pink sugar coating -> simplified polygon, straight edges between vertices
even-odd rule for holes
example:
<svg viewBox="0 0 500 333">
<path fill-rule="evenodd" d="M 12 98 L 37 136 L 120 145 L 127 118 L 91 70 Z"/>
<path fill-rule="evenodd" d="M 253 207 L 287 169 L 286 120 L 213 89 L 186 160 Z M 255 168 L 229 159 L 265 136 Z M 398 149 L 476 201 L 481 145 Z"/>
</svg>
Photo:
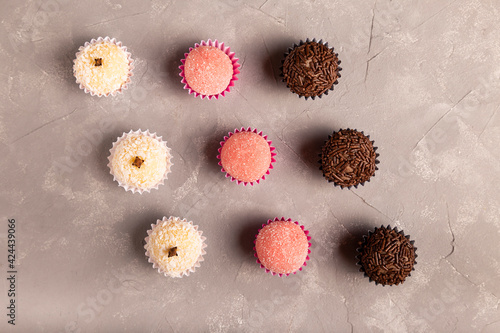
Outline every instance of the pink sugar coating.
<svg viewBox="0 0 500 333">
<path fill-rule="evenodd" d="M 309 245 L 307 236 L 300 226 L 290 220 L 288 221 L 275 221 L 266 225 L 260 230 L 255 243 L 255 249 L 259 260 L 264 267 L 272 272 L 280 274 L 290 274 L 300 269 L 306 260 L 308 255 L 308 249 Z"/>
<path fill-rule="evenodd" d="M 220 158 L 222 166 L 229 175 L 238 180 L 244 182 L 251 182 L 259 180 L 266 173 L 270 166 L 272 156 L 269 144 L 263 137 L 256 133 L 252 132 L 240 132 L 234 134 L 226 140 L 221 150 Z"/>
<path fill-rule="evenodd" d="M 189 52 L 184 65 L 185 78 L 191 89 L 201 94 L 208 95 L 214 95 L 223 92 L 228 86 L 234 74 L 233 65 L 231 60 L 228 55 L 218 48 L 211 46 L 199 46 Z"/>
</svg>

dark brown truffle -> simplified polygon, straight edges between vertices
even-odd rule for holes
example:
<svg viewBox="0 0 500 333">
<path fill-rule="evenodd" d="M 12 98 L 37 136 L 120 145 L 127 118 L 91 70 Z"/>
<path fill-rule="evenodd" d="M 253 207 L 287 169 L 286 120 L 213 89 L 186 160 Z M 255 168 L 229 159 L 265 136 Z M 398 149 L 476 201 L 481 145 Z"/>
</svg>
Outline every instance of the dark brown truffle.
<svg viewBox="0 0 500 333">
<path fill-rule="evenodd" d="M 396 227 L 392 230 L 390 226 L 386 227 L 382 226 L 375 229 L 373 233 L 369 232 L 358 250 L 359 254 L 357 258 L 359 259 L 358 265 L 361 266 L 360 271 L 364 272 L 369 279 L 377 284 L 388 285 L 397 285 L 404 282 L 414 268 L 416 256 L 414 242 L 409 240 L 410 236 L 405 236 L 402 230 L 399 233 Z"/>
<path fill-rule="evenodd" d="M 305 43 L 301 41 L 299 45 L 294 45 L 294 49 L 290 49 L 283 62 L 282 71 L 283 80 L 293 93 L 295 93 L 306 98 L 314 98 L 323 94 L 327 94 L 329 90 L 333 90 L 333 86 L 339 82 L 337 80 L 340 76 L 340 61 L 337 54 L 332 49 L 328 48 L 328 43 L 322 44 L 321 40 L 318 42 L 307 39 Z"/>
<path fill-rule="evenodd" d="M 320 164 L 325 179 L 341 187 L 341 188 L 362 185 L 372 177 L 377 169 L 376 164 L 378 164 L 376 149 L 373 144 L 374 142 L 369 140 L 369 136 L 365 136 L 363 133 L 356 130 L 347 129 L 343 129 L 333 133 L 325 143 L 322 149 Z"/>
</svg>

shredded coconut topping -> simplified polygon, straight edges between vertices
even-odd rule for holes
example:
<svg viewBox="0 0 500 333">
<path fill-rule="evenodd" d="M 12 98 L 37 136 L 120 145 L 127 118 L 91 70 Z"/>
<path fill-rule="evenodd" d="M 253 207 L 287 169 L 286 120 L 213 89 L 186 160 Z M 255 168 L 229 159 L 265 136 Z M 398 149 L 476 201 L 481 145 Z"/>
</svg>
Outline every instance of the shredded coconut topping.
<svg viewBox="0 0 500 333">
<path fill-rule="evenodd" d="M 150 189 L 156 186 L 164 177 L 165 173 L 170 166 L 168 162 L 170 157 L 166 146 L 159 141 L 146 135 L 140 134 L 129 134 L 118 143 L 113 156 L 112 163 L 113 174 L 120 183 L 136 187 L 142 189 Z M 139 168 L 133 164 L 137 157 L 144 161 Z"/>
<path fill-rule="evenodd" d="M 86 46 L 78 55 L 74 64 L 74 73 L 78 83 L 80 83 L 89 90 L 97 94 L 107 94 L 119 90 L 123 84 L 127 81 L 130 70 L 129 60 L 126 52 L 113 43 L 105 41 L 101 41 Z M 97 61 L 95 59 L 102 59 Z"/>
<path fill-rule="evenodd" d="M 164 272 L 173 277 L 180 277 L 183 272 L 193 267 L 202 253 L 202 240 L 200 235 L 193 225 L 176 217 L 172 217 L 155 226 L 149 235 L 147 243 L 145 247 L 149 256 Z M 169 257 L 169 249 L 177 247 L 176 251 L 177 255 Z"/>
</svg>

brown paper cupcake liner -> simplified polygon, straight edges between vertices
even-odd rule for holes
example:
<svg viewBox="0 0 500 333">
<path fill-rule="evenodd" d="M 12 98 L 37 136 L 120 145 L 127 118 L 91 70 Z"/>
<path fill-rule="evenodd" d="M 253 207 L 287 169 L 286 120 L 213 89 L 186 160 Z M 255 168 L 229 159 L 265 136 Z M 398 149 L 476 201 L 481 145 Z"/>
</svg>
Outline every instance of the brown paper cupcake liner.
<svg viewBox="0 0 500 333">
<path fill-rule="evenodd" d="M 283 58 L 281 62 L 282 66 L 280 68 L 280 77 L 282 77 L 282 83 L 283 81 L 290 90 L 291 88 L 285 80 L 284 76 L 283 65 L 288 55 L 296 48 L 305 44 L 309 42 L 315 42 L 321 44 L 332 50 L 332 51 L 338 60 L 337 64 L 340 65 L 342 61 L 338 57 L 338 53 L 335 54 L 334 47 L 329 48 L 328 46 L 328 42 L 324 43 L 321 38 L 318 42 L 314 37 L 311 41 L 308 37 L 306 41 L 300 40 L 299 44 L 294 43 L 292 47 L 289 47 L 287 51 L 284 54 Z M 336 71 L 337 79 L 333 83 L 330 88 L 329 88 L 322 93 L 316 96 L 304 96 L 299 94 L 292 91 L 295 94 L 299 96 L 299 98 L 304 97 L 306 100 L 310 98 L 314 101 L 316 97 L 320 98 L 324 95 L 328 95 L 329 91 L 334 91 L 334 86 L 338 84 L 338 78 L 341 78 L 341 73 L 339 72 L 343 69 L 339 66 Z"/>
<path fill-rule="evenodd" d="M 402 229 L 400 232 L 397 227 L 391 228 L 390 224 L 385 228 L 382 224 L 380 228 L 376 227 L 373 231 L 369 230 L 367 235 L 363 235 L 363 241 L 359 243 L 360 247 L 355 250 L 359 253 L 356 257 L 358 261 L 356 265 L 359 267 L 359 271 L 364 273 L 364 276 L 368 278 L 369 282 L 373 282 L 377 285 L 380 284 L 385 287 L 387 285 L 389 286 L 402 284 L 405 282 L 406 278 L 411 276 L 411 271 L 414 271 L 417 263 L 416 259 L 418 256 L 416 252 L 417 249 L 414 245 L 414 240 L 410 240 L 410 235 L 405 235 Z M 392 284 L 385 284 L 376 280 L 372 279 L 367 272 L 367 268 L 363 266 L 362 259 L 362 255 L 368 240 L 372 235 L 376 233 L 378 229 L 390 230 L 394 230 L 394 231 L 407 239 L 411 245 L 413 249 L 414 259 L 411 269 L 406 276 L 404 276 L 401 280 L 396 283 Z"/>
<path fill-rule="evenodd" d="M 319 157 L 320 158 L 318 162 L 320 166 L 319 165 L 319 169 L 323 172 L 323 176 L 329 183 L 333 183 L 335 187 L 340 187 L 341 189 L 348 188 L 346 189 L 351 189 L 352 187 L 357 188 L 359 185 L 364 186 L 366 181 L 367 182 L 371 182 L 369 181 L 376 176 L 375 172 L 369 179 L 364 182 L 359 183 L 355 185 L 347 186 L 342 185 L 337 183 L 333 180 L 327 179 L 324 173 L 323 167 L 322 166 L 322 162 L 323 154 L 322 153 L 318 154 Z M 377 158 L 380 156 L 377 152 L 378 148 L 379 147 L 375 146 L 375 142 L 373 140 L 369 142 L 371 142 L 373 146 L 373 149 L 375 153 L 375 171 L 377 171 L 378 169 L 377 165 L 381 162 Z M 353 130 L 363 134 L 364 135 L 370 140 L 370 136 L 365 134 L 364 133 L 363 131 L 359 131 L 355 129 L 352 129 L 348 128 L 344 130 Z M 327 141 L 326 139 L 322 147 L 326 144 L 337 131 L 334 131 L 332 135 L 329 135 Z M 339 131 L 340 131 L 344 129 L 340 129 Z"/>
</svg>

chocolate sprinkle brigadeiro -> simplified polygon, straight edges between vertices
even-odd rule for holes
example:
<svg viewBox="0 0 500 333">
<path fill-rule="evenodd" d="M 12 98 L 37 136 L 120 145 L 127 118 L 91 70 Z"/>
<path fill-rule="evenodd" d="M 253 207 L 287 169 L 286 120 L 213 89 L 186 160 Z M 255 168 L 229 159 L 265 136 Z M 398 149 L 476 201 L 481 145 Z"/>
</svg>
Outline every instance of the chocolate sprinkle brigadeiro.
<svg viewBox="0 0 500 333">
<path fill-rule="evenodd" d="M 377 159 L 378 155 L 375 151 L 377 148 L 373 146 L 373 141 L 369 141 L 369 136 L 365 136 L 363 133 L 356 130 L 347 129 L 343 129 L 333 133 L 325 143 L 323 147 L 320 156 L 321 169 L 325 178 L 330 182 L 334 182 L 334 184 L 340 186 L 341 188 L 362 185 L 372 177 L 378 169 L 375 165 L 379 163 Z"/>
<path fill-rule="evenodd" d="M 416 256 L 414 242 L 409 240 L 409 236 L 405 236 L 403 231 L 398 232 L 396 227 L 392 230 L 390 226 L 385 227 L 381 226 L 367 236 L 358 251 L 360 253 L 357 258 L 359 259 L 360 270 L 373 281 L 377 284 L 388 285 L 397 285 L 404 282 L 414 268 Z"/>
<path fill-rule="evenodd" d="M 318 42 L 307 39 L 305 43 L 301 41 L 299 46 L 295 45 L 284 58 L 282 69 L 283 80 L 291 90 L 292 92 L 305 97 L 306 99 L 310 97 L 314 98 L 323 94 L 328 94 L 328 90 L 333 90 L 333 85 L 338 83 L 337 79 L 340 77 L 340 61 L 337 54 L 332 49 L 328 48 L 328 43 L 322 44 L 321 40 Z"/>
</svg>

